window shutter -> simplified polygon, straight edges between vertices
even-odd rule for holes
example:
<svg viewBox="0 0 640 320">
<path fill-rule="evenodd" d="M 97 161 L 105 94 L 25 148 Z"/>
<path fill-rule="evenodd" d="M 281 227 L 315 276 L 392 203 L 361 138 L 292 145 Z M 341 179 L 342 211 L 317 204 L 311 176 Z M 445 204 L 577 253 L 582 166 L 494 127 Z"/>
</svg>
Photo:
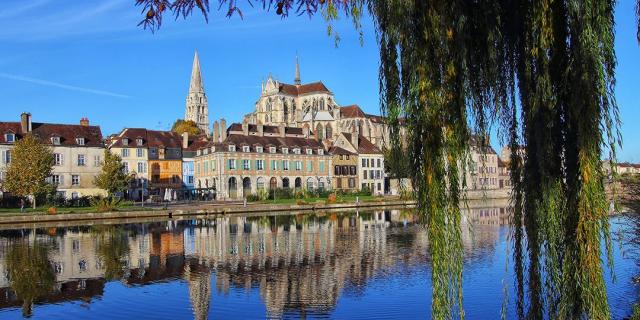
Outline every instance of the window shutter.
<svg viewBox="0 0 640 320">
<path fill-rule="evenodd" d="M 59 175 L 59 183 L 60 185 L 64 185 L 64 175 Z"/>
</svg>

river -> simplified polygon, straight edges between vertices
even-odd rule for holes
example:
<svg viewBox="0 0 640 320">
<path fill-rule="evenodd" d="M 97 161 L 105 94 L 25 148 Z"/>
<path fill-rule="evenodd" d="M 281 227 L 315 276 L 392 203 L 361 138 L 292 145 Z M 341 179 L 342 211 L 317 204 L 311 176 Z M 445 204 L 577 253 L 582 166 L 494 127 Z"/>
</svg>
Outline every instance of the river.
<svg viewBox="0 0 640 320">
<path fill-rule="evenodd" d="M 301 318 L 372 319 L 430 319 L 431 282 L 426 231 L 412 211 L 407 209 L 384 210 L 301 214 L 277 213 L 261 216 L 222 216 L 136 222 L 57 227 L 45 224 L 31 228 L 12 229 L 5 226 L 0 232 L 0 319 L 20 319 L 27 316 L 37 319 L 221 319 Z M 478 207 L 466 212 L 463 230 L 464 251 L 464 305 L 467 319 L 499 319 L 506 298 L 508 319 L 514 317 L 512 266 L 508 260 L 508 207 Z M 614 320 L 630 314 L 631 306 L 638 296 L 637 287 L 632 284 L 632 277 L 639 272 L 636 262 L 616 235 L 624 228 L 621 216 L 611 218 L 614 241 L 613 252 L 615 281 L 606 272 L 608 295 Z"/>
</svg>

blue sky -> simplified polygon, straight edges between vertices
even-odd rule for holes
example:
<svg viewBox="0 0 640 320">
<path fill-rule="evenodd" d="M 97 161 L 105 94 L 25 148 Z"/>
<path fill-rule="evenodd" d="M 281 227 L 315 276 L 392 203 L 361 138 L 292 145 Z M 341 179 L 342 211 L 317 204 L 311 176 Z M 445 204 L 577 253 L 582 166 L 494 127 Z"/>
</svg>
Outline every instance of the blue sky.
<svg viewBox="0 0 640 320">
<path fill-rule="evenodd" d="M 321 80 L 334 92 L 337 102 L 343 105 L 358 103 L 366 112 L 378 113 L 378 52 L 371 20 L 364 20 L 364 44 L 360 45 L 357 34 L 347 19 L 336 25 L 342 39 L 338 48 L 327 34 L 325 22 L 319 17 L 290 17 L 283 21 L 273 12 L 266 14 L 260 9 L 246 9 L 243 21 L 237 16 L 227 19 L 222 12 L 212 11 L 208 25 L 198 13 L 186 21 L 167 17 L 162 28 L 155 35 L 136 26 L 142 16 L 132 0 L 92 0 L 74 1 L 52 0 L 4 0 L 0 10 L 0 121 L 15 121 L 23 110 L 31 112 L 35 121 L 47 122 L 76 123 L 82 116 L 101 126 L 105 136 L 126 127 L 146 127 L 152 129 L 168 129 L 173 121 L 184 116 L 184 107 L 194 50 L 199 52 L 211 120 L 225 117 L 228 121 L 239 121 L 242 115 L 252 111 L 260 92 L 260 82 L 270 74 L 284 82 L 292 82 L 296 52 L 300 58 L 302 82 Z M 635 26 L 632 0 L 622 0 L 618 3 L 616 44 L 618 59 L 616 96 L 622 113 L 624 146 L 618 157 L 622 160 L 640 162 L 640 127 L 634 122 L 640 118 L 638 85 L 640 81 L 640 48 L 635 39 Z"/>
</svg>

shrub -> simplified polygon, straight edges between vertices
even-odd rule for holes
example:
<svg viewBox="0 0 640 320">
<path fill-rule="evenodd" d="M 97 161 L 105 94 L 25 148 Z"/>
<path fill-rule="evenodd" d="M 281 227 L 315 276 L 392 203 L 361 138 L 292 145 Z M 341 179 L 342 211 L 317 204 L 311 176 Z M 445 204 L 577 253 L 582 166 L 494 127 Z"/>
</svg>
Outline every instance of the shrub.
<svg viewBox="0 0 640 320">
<path fill-rule="evenodd" d="M 92 200 L 92 205 L 96 207 L 96 212 L 100 213 L 105 212 L 117 211 L 117 207 L 120 202 L 120 198 L 112 197 L 101 198 L 97 197 Z"/>
<path fill-rule="evenodd" d="M 337 197 L 335 193 L 331 194 L 329 194 L 325 203 L 328 204 L 335 204 L 337 201 Z"/>
<path fill-rule="evenodd" d="M 256 194 L 251 194 L 246 197 L 247 202 L 255 202 L 260 200 L 260 197 Z"/>
<path fill-rule="evenodd" d="M 302 199 L 297 199 L 296 202 L 297 205 L 303 205 L 307 204 L 306 201 L 305 201 Z"/>
</svg>

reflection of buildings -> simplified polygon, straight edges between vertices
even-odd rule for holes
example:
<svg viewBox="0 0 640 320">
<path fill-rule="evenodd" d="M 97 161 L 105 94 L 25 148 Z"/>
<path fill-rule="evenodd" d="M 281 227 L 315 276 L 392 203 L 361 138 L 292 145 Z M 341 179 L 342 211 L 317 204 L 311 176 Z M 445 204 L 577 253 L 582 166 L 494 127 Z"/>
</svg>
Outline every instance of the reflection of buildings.
<svg viewBox="0 0 640 320">
<path fill-rule="evenodd" d="M 419 219 L 410 211 L 388 210 L 383 211 L 302 215 L 277 215 L 257 217 L 222 217 L 205 220 L 174 221 L 137 225 L 121 225 L 100 232 L 117 232 L 125 237 L 128 248 L 120 259 L 123 272 L 120 279 L 125 285 L 139 286 L 164 281 L 184 280 L 188 286 L 189 298 L 195 319 L 206 319 L 211 308 L 212 289 L 224 295 L 239 289 L 258 291 L 270 317 L 289 315 L 325 314 L 334 309 L 340 296 L 346 292 L 357 295 L 363 292 L 369 280 L 391 272 L 406 272 L 407 268 L 425 268 L 429 262 L 427 254 L 428 242 L 425 228 L 417 223 Z M 0 232 L 0 308 L 20 305 L 20 300 L 9 286 L 6 255 L 13 242 L 21 238 L 20 232 L 27 234 L 23 239 L 50 244 L 49 259 L 56 274 L 56 286 L 53 291 L 42 295 L 37 301 L 43 303 L 81 299 L 88 302 L 95 297 L 103 294 L 106 263 L 97 252 L 98 243 L 92 230 L 88 228 L 49 229 Z M 480 256 L 475 252 L 495 250 L 498 237 L 493 227 L 487 226 L 471 233 L 463 226 L 463 237 L 466 261 L 472 261 Z M 472 208 L 468 220 L 482 224 L 501 220 L 492 216 L 493 212 L 500 214 L 500 209 Z"/>
</svg>

